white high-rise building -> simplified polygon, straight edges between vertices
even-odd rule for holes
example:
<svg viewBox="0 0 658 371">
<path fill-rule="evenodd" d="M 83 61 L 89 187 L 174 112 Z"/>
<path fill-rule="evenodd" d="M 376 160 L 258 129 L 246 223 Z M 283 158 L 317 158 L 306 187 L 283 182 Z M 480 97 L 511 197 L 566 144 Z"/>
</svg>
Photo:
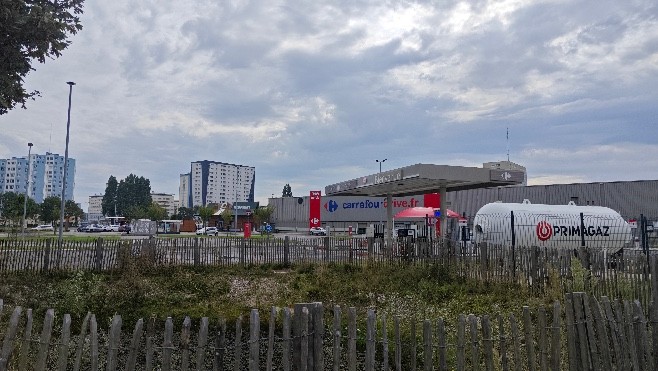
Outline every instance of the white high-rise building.
<svg viewBox="0 0 658 371">
<path fill-rule="evenodd" d="M 212 204 L 216 204 L 240 202 L 254 202 L 255 167 L 231 164 L 204 160 L 191 163 L 191 173 L 180 175 L 179 199 L 182 207 L 206 206 Z"/>
<path fill-rule="evenodd" d="M 34 199 L 36 203 L 42 203 L 45 198 L 53 196 L 57 197 L 61 197 L 62 193 L 64 168 L 64 157 L 57 154 L 47 152 L 45 155 L 31 154 L 28 162 L 27 157 L 4 159 L 0 159 L 0 193 L 9 192 L 24 194 L 26 190 L 29 176 L 29 188 L 27 193 L 30 198 Z M 75 181 L 75 159 L 68 158 L 67 173 L 67 182 L 64 196 L 65 200 L 73 200 Z"/>
</svg>

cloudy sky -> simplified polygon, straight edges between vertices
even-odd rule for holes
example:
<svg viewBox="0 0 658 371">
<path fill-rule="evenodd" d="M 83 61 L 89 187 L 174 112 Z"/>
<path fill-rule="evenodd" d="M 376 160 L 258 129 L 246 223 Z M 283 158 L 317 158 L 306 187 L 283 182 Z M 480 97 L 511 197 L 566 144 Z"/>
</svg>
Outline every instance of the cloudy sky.
<svg viewBox="0 0 658 371">
<path fill-rule="evenodd" d="M 84 27 L 61 58 L 38 65 L 26 80 L 26 88 L 41 90 L 42 98 L 0 117 L 0 159 L 27 155 L 27 142 L 34 142 L 33 153 L 64 153 L 69 81 L 74 81 L 69 155 L 77 160 L 75 199 L 86 210 L 89 195 L 102 194 L 110 174 L 122 179 L 132 173 L 151 179 L 152 191 L 178 194 L 179 174 L 189 171 L 191 161 L 210 160 L 256 167 L 256 201 L 264 201 L 273 194 L 279 196 L 285 183 L 290 183 L 294 195 L 306 195 L 329 184 L 377 172 L 382 158 L 384 171 L 421 162 L 480 167 L 483 162 L 507 159 L 527 167 L 529 184 L 658 179 L 658 3 L 652 0 L 462 1 L 215 1 L 137 1 L 87 1 L 82 21 Z"/>
</svg>

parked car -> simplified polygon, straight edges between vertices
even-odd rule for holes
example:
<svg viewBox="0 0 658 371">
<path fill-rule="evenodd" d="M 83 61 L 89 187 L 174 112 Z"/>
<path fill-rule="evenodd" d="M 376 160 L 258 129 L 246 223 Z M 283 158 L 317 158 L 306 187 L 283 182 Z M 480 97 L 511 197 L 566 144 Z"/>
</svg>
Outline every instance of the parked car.
<svg viewBox="0 0 658 371">
<path fill-rule="evenodd" d="M 54 227 L 51 225 L 39 225 L 33 228 L 32 229 L 32 230 L 37 231 L 54 231 Z"/>
<path fill-rule="evenodd" d="M 119 230 L 120 225 L 114 224 L 109 226 L 110 231 L 116 232 L 120 231 Z"/>
<path fill-rule="evenodd" d="M 326 229 L 321 227 L 312 227 L 311 229 L 310 227 L 309 234 L 312 235 L 326 235 L 327 233 Z"/>
<path fill-rule="evenodd" d="M 123 224 L 125 225 L 120 225 L 118 228 L 118 232 L 122 232 L 127 233 L 127 234 L 131 232 L 131 225 L 127 224 Z"/>
<path fill-rule="evenodd" d="M 79 232 L 86 232 L 89 225 L 88 223 L 84 222 L 79 225 L 76 230 Z"/>
<path fill-rule="evenodd" d="M 213 235 L 217 236 L 219 234 L 219 230 L 215 227 L 207 227 L 198 229 L 197 228 L 196 235 Z"/>
<path fill-rule="evenodd" d="M 101 226 L 96 224 L 91 225 L 87 226 L 86 232 L 103 232 L 104 230 L 105 229 Z"/>
</svg>

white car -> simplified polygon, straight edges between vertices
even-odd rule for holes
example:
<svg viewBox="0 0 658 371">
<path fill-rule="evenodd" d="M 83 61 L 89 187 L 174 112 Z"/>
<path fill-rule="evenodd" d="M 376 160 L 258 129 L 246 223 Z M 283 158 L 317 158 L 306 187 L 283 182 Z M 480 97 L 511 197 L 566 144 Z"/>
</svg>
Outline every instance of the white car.
<svg viewBox="0 0 658 371">
<path fill-rule="evenodd" d="M 110 225 L 109 228 L 109 230 L 114 232 L 118 232 L 119 230 L 120 225 Z"/>
<path fill-rule="evenodd" d="M 215 227 L 204 227 L 206 228 L 201 228 L 196 230 L 196 235 L 213 235 L 217 236 L 219 234 L 219 230 Z"/>
<path fill-rule="evenodd" d="M 312 235 L 320 235 L 325 236 L 327 233 L 326 229 L 321 227 L 312 227 L 311 229 L 310 227 L 309 234 Z"/>
<path fill-rule="evenodd" d="M 32 228 L 32 230 L 39 231 L 54 231 L 54 227 L 51 225 L 39 225 L 36 227 Z"/>
</svg>

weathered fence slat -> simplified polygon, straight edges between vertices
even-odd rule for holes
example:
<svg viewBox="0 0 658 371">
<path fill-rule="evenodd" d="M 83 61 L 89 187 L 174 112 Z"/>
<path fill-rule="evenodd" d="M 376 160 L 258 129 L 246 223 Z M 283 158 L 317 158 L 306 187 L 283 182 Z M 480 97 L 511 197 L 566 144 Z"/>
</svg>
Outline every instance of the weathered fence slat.
<svg viewBox="0 0 658 371">
<path fill-rule="evenodd" d="M 348 347 L 347 351 L 348 363 L 348 371 L 356 371 L 356 356 L 357 358 L 356 349 L 356 338 L 357 334 L 356 319 L 356 308 L 350 307 L 348 310 Z"/>
<path fill-rule="evenodd" d="M 482 338 L 484 352 L 485 370 L 488 371 L 493 371 L 494 367 L 493 360 L 493 338 L 492 331 L 489 316 L 484 314 L 482 317 L 482 324 L 481 322 L 483 340 Z"/>
<path fill-rule="evenodd" d="M 58 369 L 61 371 L 66 371 L 68 364 L 68 355 L 70 336 L 71 317 L 70 314 L 65 314 L 63 320 L 60 341 L 60 349 L 58 359 Z"/>
<path fill-rule="evenodd" d="M 52 333 L 52 329 L 54 317 L 54 309 L 47 309 L 42 331 L 39 342 L 40 342 L 39 351 L 37 356 L 37 360 L 35 366 L 35 370 L 46 370 L 48 353 L 48 350 Z"/>
<path fill-rule="evenodd" d="M 189 359 L 190 355 L 189 353 L 191 330 L 191 320 L 189 316 L 185 316 L 181 330 L 180 339 L 181 365 L 179 369 L 182 371 L 187 371 L 189 368 Z"/>
<path fill-rule="evenodd" d="M 577 351 L 577 334 L 575 326 L 575 321 L 573 301 L 573 297 L 571 293 L 567 293 L 565 296 L 566 331 L 567 337 L 567 345 L 569 364 L 569 370 L 576 371 L 580 369 L 579 364 L 581 363 L 576 360 L 579 358 L 579 354 Z"/>
<path fill-rule="evenodd" d="M 289 371 L 291 368 L 290 362 L 291 340 L 291 326 L 290 309 L 286 307 L 283 308 L 282 323 L 282 367 L 284 371 Z"/>
<path fill-rule="evenodd" d="M 18 306 L 14 308 L 14 310 L 10 319 L 9 325 L 3 343 L 2 350 L 0 354 L 0 370 L 5 371 L 8 367 L 9 359 L 14 348 L 14 343 L 16 335 L 18 330 L 18 326 L 20 318 L 22 311 L 22 307 Z"/>
<path fill-rule="evenodd" d="M 366 346 L 365 369 L 367 371 L 374 371 L 375 354 L 376 336 L 376 317 L 375 313 L 373 309 L 369 309 L 367 312 L 366 333 Z"/>
<path fill-rule="evenodd" d="M 457 344 L 456 349 L 457 347 L 457 358 L 456 369 L 459 371 L 465 371 L 465 332 L 466 322 L 465 317 L 462 313 L 458 319 L 458 325 Z"/>
<path fill-rule="evenodd" d="M 427 320 L 423 320 L 423 344 L 424 362 L 423 366 L 425 371 L 433 371 L 433 356 L 432 333 L 432 328 L 431 321 Z"/>
<path fill-rule="evenodd" d="M 389 363 L 388 356 L 389 358 L 388 342 L 387 325 L 387 321 L 386 314 L 382 313 L 381 317 L 382 329 L 382 370 L 385 371 L 389 371 Z"/>
<path fill-rule="evenodd" d="M 534 371 L 536 368 L 536 360 L 534 343 L 533 338 L 533 332 L 531 316 L 530 309 L 528 306 L 523 306 L 523 316 L 524 326 L 525 342 L 527 362 L 527 369 L 530 371 Z"/>
<path fill-rule="evenodd" d="M 242 318 L 241 316 L 236 319 L 235 331 L 234 350 L 234 360 L 233 367 L 234 371 L 241 371 L 242 347 Z"/>
<path fill-rule="evenodd" d="M 96 317 L 93 313 L 90 318 L 90 353 L 91 351 L 90 358 L 90 370 L 98 370 L 99 364 L 99 358 L 98 331 Z"/>
<path fill-rule="evenodd" d="M 224 370 L 224 358 L 226 351 L 226 332 L 227 330 L 226 321 L 224 318 L 220 318 L 215 339 L 215 345 L 213 361 L 213 371 L 220 371 Z"/>
<path fill-rule="evenodd" d="M 626 336 L 628 340 L 628 352 L 630 353 L 631 361 L 634 370 L 641 370 L 640 365 L 640 358 L 638 357 L 638 353 L 636 343 L 636 335 L 634 329 L 634 323 L 633 316 L 630 304 L 628 300 L 624 300 L 623 304 L 623 308 L 624 324 L 626 328 Z"/>
<path fill-rule="evenodd" d="M 510 325 L 510 329 L 511 333 L 513 350 L 514 368 L 515 371 L 520 371 L 522 368 L 521 352 L 520 337 L 517 320 L 513 314 L 509 316 Z"/>
<path fill-rule="evenodd" d="M 252 309 L 250 319 L 249 351 L 249 355 L 248 366 L 250 371 L 259 371 L 259 357 L 260 323 L 260 318 L 259 313 L 257 309 Z"/>
<path fill-rule="evenodd" d="M 119 349 L 120 343 L 120 336 L 122 321 L 120 315 L 115 315 L 113 318 L 109 334 L 109 341 L 107 353 L 107 364 L 106 371 L 112 371 L 117 369 L 118 363 L 117 357 Z"/>
<path fill-rule="evenodd" d="M 394 326 L 395 348 L 395 371 L 402 371 L 402 348 L 400 328 L 400 320 L 398 316 L 394 316 Z"/>
<path fill-rule="evenodd" d="M 470 325 L 471 345 L 471 369 L 475 371 L 480 370 L 480 359 L 479 350 L 478 331 L 477 327 L 478 323 L 478 318 L 473 315 L 469 315 L 469 320 L 468 321 Z"/>
<path fill-rule="evenodd" d="M 438 367 L 440 371 L 448 371 L 447 360 L 447 346 L 445 324 L 443 318 L 439 318 L 437 324 L 438 351 Z"/>
<path fill-rule="evenodd" d="M 162 363 L 161 367 L 163 371 L 169 371 L 172 369 L 172 365 L 173 341 L 173 321 L 172 317 L 167 317 L 165 323 L 165 327 L 164 340 L 162 346 Z"/>
<path fill-rule="evenodd" d="M 272 307 L 270 313 L 270 318 L 268 332 L 268 344 L 267 349 L 266 370 L 271 371 L 273 368 L 274 346 L 275 329 L 276 325 L 277 311 L 277 307 Z"/>
<path fill-rule="evenodd" d="M 208 344 L 208 329 L 209 321 L 208 317 L 202 317 L 200 323 L 197 341 L 196 358 L 196 371 L 201 371 L 205 369 L 205 354 L 206 348 Z"/>
<path fill-rule="evenodd" d="M 136 323 L 133 332 L 133 334 L 129 348 L 129 352 L 128 357 L 126 363 L 126 371 L 132 371 L 136 369 L 136 364 L 137 356 L 139 348 L 140 340 L 142 336 L 143 332 L 143 319 L 139 319 Z"/>
<path fill-rule="evenodd" d="M 21 355 L 19 361 L 18 370 L 27 370 L 28 359 L 28 355 L 31 347 L 31 341 L 33 322 L 32 309 L 28 309 L 26 317 L 27 317 L 24 331 L 23 340 L 21 346 Z M 84 329 L 86 326 L 86 323 L 82 325 Z"/>
</svg>

